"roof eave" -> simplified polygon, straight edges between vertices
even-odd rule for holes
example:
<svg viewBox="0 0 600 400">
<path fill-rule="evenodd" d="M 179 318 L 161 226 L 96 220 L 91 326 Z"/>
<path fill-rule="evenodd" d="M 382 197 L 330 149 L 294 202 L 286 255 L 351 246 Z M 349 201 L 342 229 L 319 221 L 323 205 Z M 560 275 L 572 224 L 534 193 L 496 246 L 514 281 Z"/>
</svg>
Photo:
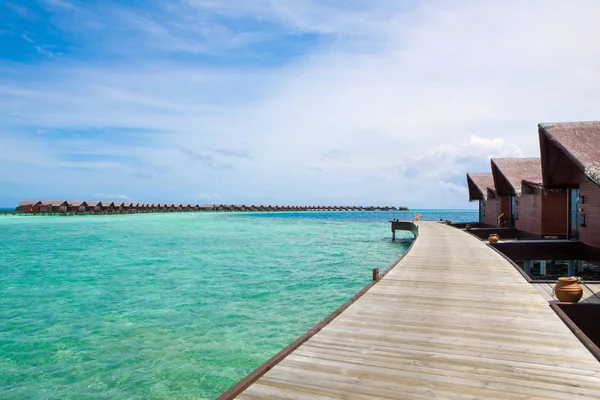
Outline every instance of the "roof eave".
<svg viewBox="0 0 600 400">
<path fill-rule="evenodd" d="M 467 183 L 469 194 L 469 201 L 487 200 L 486 199 L 486 193 L 483 193 L 481 189 L 479 187 L 472 179 L 468 173 L 467 172 L 466 178 L 467 176 Z"/>
<path fill-rule="evenodd" d="M 502 172 L 492 158 L 491 162 L 491 166 L 494 183 L 495 190 L 497 196 L 514 196 L 519 194 L 511 183 L 507 178 Z"/>
</svg>

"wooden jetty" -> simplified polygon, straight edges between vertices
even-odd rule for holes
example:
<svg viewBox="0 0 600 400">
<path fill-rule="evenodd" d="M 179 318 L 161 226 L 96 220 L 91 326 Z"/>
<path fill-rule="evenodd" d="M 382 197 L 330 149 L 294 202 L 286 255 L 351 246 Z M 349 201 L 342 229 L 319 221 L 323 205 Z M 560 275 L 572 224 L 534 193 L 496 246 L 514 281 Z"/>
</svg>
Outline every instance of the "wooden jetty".
<svg viewBox="0 0 600 400">
<path fill-rule="evenodd" d="M 262 366 L 219 398 L 264 399 L 502 399 L 600 399 L 600 364 L 553 311 L 544 297 L 503 257 L 472 235 L 444 224 L 422 221 L 417 223 L 420 232 L 411 249 L 393 269 L 332 321 L 294 349 Z"/>
</svg>

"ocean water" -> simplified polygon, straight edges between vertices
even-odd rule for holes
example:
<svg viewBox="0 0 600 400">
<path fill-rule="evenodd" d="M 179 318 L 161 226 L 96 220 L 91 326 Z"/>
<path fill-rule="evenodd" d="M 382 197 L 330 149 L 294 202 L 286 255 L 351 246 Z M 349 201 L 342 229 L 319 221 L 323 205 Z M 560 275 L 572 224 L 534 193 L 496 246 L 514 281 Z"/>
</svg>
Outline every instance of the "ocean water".
<svg viewBox="0 0 600 400">
<path fill-rule="evenodd" d="M 387 268 L 409 247 L 410 239 L 392 242 L 388 219 L 412 217 L 413 213 L 363 212 L 257 213 L 193 213 L 66 217 L 24 217 L 0 216 L 0 399 L 192 399 L 216 397 L 330 313 L 369 282 L 372 267 Z M 478 216 L 474 211 L 422 210 L 423 219 L 473 220 Z"/>
</svg>

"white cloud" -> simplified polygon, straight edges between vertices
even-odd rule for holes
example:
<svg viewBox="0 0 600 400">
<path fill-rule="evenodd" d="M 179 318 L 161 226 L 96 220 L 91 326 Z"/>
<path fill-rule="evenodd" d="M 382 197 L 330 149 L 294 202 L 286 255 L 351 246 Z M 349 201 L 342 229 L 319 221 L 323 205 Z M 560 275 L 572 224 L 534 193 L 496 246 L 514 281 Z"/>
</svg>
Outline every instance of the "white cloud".
<svg viewBox="0 0 600 400">
<path fill-rule="evenodd" d="M 401 170 L 407 179 L 428 179 L 447 178 L 458 174 L 462 176 L 467 172 L 485 172 L 490 170 L 490 157 L 522 157 L 524 152 L 516 145 L 507 143 L 501 138 L 486 139 L 473 135 L 465 142 L 453 144 L 449 143 L 439 145 L 430 150 L 418 155 L 409 158 L 400 163 L 397 169 Z"/>
<path fill-rule="evenodd" d="M 88 19 L 57 15 L 61 28 L 85 31 L 87 24 L 96 24 L 89 32 L 101 33 L 104 25 L 131 26 L 131 33 L 121 48 L 134 55 L 109 66 L 80 60 L 57 59 L 38 65 L 0 64 L 0 123 L 3 127 L 0 135 L 10 146 L 0 148 L 0 168 L 19 168 L 26 180 L 53 182 L 58 171 L 73 188 L 100 185 L 106 193 L 124 191 L 151 201 L 159 189 L 177 202 L 196 197 L 189 187 L 210 196 L 218 193 L 229 202 L 314 202 L 348 198 L 358 202 L 459 207 L 469 205 L 462 188 L 465 172 L 489 169 L 489 156 L 538 156 L 537 122 L 596 119 L 600 103 L 600 53 L 595 42 L 600 30 L 594 19 L 600 12 L 599 2 L 580 0 L 575 7 L 560 1 L 534 2 L 419 2 L 408 8 L 405 3 L 380 1 L 339 3 L 315 1 L 270 2 L 189 1 L 169 4 L 163 19 L 150 12 L 143 17 L 132 15 L 129 9 L 111 4 Z M 306 50 L 271 65 L 198 63 L 164 53 L 169 47 L 179 55 L 223 56 L 248 47 L 248 43 L 273 40 L 279 33 L 315 35 L 319 38 Z M 243 18 L 278 25 L 274 31 L 254 30 L 250 39 L 229 25 L 210 24 L 206 16 L 214 12 L 225 18 Z M 91 172 L 60 169 L 75 162 L 64 158 L 66 152 L 93 155 L 94 160 L 77 162 L 97 167 Z M 107 33 L 105 44 L 114 46 L 119 38 Z M 77 7 L 69 11 L 78 16 L 91 11 Z M 71 2 L 51 0 L 58 10 Z M 97 127 L 127 128 L 111 133 Z M 44 135 L 29 134 L 43 129 Z M 58 134 L 67 128 L 71 135 Z"/>
</svg>

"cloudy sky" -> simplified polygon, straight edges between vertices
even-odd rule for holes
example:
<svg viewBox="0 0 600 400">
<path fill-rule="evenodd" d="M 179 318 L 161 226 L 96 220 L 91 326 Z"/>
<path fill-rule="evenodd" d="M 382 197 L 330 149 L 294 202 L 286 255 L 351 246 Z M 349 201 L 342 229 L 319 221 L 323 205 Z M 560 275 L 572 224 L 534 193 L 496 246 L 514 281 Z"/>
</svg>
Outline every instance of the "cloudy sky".
<svg viewBox="0 0 600 400">
<path fill-rule="evenodd" d="M 12 206 L 21 199 L 128 199 L 153 202 L 404 205 L 415 208 L 468 208 L 464 173 L 488 170 L 490 156 L 538 156 L 537 123 L 597 119 L 600 108 L 600 1 L 527 1 L 267 0 L 187 0 L 137 1 L 16 0 L 0 2 L 0 206 Z"/>
</svg>

